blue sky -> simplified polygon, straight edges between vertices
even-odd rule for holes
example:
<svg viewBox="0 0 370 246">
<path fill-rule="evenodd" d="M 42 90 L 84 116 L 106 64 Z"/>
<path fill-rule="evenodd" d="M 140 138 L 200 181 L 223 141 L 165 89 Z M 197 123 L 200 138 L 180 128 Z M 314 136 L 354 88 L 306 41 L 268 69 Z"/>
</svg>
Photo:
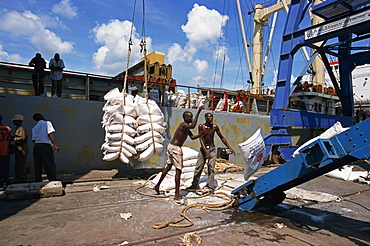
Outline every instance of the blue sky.
<svg viewBox="0 0 370 246">
<path fill-rule="evenodd" d="M 173 65 L 173 76 L 180 85 L 204 86 L 217 88 L 221 87 L 233 90 L 246 89 L 246 82 L 248 74 L 238 20 L 236 16 L 235 0 L 227 1 L 203 0 L 198 1 L 188 0 L 181 1 L 159 0 L 145 0 L 144 32 L 143 27 L 142 1 L 137 1 L 135 16 L 133 21 L 133 13 L 134 1 L 130 0 L 47 0 L 0 0 L 0 61 L 26 64 L 39 51 L 48 62 L 57 51 L 66 64 L 66 70 L 108 75 L 113 76 L 125 70 L 127 57 L 127 41 L 129 37 L 132 20 L 134 24 L 133 48 L 130 65 L 137 63 L 142 56 L 140 52 L 139 41 L 144 33 L 146 38 L 148 53 L 155 51 L 165 53 L 165 63 Z M 280 13 L 281 17 L 278 21 L 278 28 L 272 47 L 272 51 L 265 75 L 264 83 L 268 85 L 272 83 L 277 69 L 280 43 L 281 29 L 284 25 L 285 13 Z M 248 42 L 251 42 L 253 15 L 244 15 Z M 250 11 L 253 5 L 250 1 L 241 1 L 243 12 Z M 255 1 L 255 3 L 264 3 L 264 1 Z M 264 5 L 272 4 L 271 0 Z"/>
</svg>

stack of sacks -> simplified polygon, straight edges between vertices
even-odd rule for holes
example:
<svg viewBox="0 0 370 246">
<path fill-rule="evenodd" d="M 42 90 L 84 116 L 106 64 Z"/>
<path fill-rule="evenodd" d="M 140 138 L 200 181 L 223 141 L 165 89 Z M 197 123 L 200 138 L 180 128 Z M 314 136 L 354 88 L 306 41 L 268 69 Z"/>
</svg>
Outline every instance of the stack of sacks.
<svg viewBox="0 0 370 246">
<path fill-rule="evenodd" d="M 178 90 L 176 94 L 176 107 L 179 108 L 186 108 L 187 106 L 187 94 L 182 90 Z"/>
<path fill-rule="evenodd" d="M 133 145 L 135 144 L 134 139 L 137 133 L 136 130 L 136 121 L 137 113 L 135 108 L 133 96 L 126 94 L 124 98 L 123 95 L 117 87 L 108 92 L 103 98 L 107 101 L 103 108 L 104 114 L 102 118 L 102 126 L 105 130 L 105 141 L 101 147 L 104 152 L 103 160 L 112 161 L 118 158 L 125 163 L 129 163 L 129 158 L 137 153 Z"/>
<path fill-rule="evenodd" d="M 188 147 L 182 147 L 183 155 L 183 166 L 182 173 L 180 179 L 180 187 L 184 188 L 190 186 L 192 182 L 197 160 L 198 153 L 199 152 L 195 150 Z M 175 188 L 175 180 L 176 168 L 173 166 L 171 170 L 167 173 L 166 177 L 163 180 L 160 186 L 160 190 L 163 191 L 167 191 Z M 160 172 L 149 184 L 149 185 L 152 189 L 158 182 L 158 181 L 162 174 L 162 172 Z M 201 176 L 205 176 L 204 172 Z"/>
<path fill-rule="evenodd" d="M 181 177 L 181 183 L 186 187 L 190 187 L 193 180 L 194 173 L 196 165 L 199 152 L 191 148 L 187 147 L 182 147 L 183 157 L 183 167 Z M 174 165 L 169 172 L 169 174 L 175 176 L 176 171 Z M 201 176 L 205 175 L 203 172 Z"/>
<path fill-rule="evenodd" d="M 136 149 L 139 156 L 138 160 L 143 161 L 147 160 L 154 154 L 160 153 L 163 149 L 163 145 L 164 139 L 163 135 L 165 131 L 164 124 L 164 116 L 160 109 L 155 101 L 149 99 L 147 102 L 143 103 L 143 99 L 139 101 L 142 102 L 137 105 L 137 113 L 139 116 L 137 119 L 137 132 L 138 134 L 135 139 Z"/>
<path fill-rule="evenodd" d="M 197 93 L 193 93 L 192 95 L 191 93 L 190 102 L 190 106 L 192 109 L 196 109 L 200 107 L 201 106 L 205 105 L 206 101 L 206 96 L 205 96 Z"/>
<path fill-rule="evenodd" d="M 190 108 L 194 109 L 198 108 L 198 94 L 196 93 L 192 93 L 190 97 Z"/>
<path fill-rule="evenodd" d="M 199 95 L 198 97 L 197 108 L 200 108 L 198 107 L 205 105 L 203 106 L 209 107 L 206 105 L 207 101 L 207 97 L 203 95 Z"/>
<path fill-rule="evenodd" d="M 164 102 L 165 106 L 167 106 L 172 107 L 176 105 L 176 96 L 171 90 L 170 92 L 166 91 L 165 94 L 164 98 Z"/>
</svg>

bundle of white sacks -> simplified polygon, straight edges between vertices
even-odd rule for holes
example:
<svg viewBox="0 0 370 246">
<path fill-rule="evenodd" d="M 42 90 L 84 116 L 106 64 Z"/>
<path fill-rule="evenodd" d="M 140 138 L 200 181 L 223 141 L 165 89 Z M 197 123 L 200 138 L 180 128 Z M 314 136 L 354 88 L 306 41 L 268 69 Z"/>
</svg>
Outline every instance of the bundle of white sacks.
<svg viewBox="0 0 370 246">
<path fill-rule="evenodd" d="M 104 97 L 106 103 L 103 108 L 104 114 L 102 118 L 102 126 L 105 130 L 105 141 L 101 147 L 104 152 L 103 160 L 112 161 L 118 158 L 125 163 L 129 163 L 129 158 L 134 156 L 140 161 L 148 160 L 152 155 L 160 153 L 163 149 L 164 136 L 162 136 L 165 131 L 164 124 L 164 116 L 157 104 L 152 100 L 147 100 L 137 95 L 135 98 L 127 93 L 124 97 L 117 87 L 109 91 Z"/>
<path fill-rule="evenodd" d="M 180 187 L 185 188 L 191 186 L 193 179 L 194 171 L 197 163 L 198 151 L 188 147 L 182 147 L 183 155 L 183 164 L 182 173 L 180 179 Z M 161 183 L 160 188 L 161 191 L 167 191 L 175 188 L 175 177 L 176 171 L 174 166 L 173 166 Z M 161 172 L 149 183 L 149 187 L 153 188 L 157 184 L 160 177 L 161 177 L 162 173 Z M 206 173 L 202 172 L 202 177 L 206 177 Z M 202 182 L 203 178 L 199 181 Z"/>
</svg>

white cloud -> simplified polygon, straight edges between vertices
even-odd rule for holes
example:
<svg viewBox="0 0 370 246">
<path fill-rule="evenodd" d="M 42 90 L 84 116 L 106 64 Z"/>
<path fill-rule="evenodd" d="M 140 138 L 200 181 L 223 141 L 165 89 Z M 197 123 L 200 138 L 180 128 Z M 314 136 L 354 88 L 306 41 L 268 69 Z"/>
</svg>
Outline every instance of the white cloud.
<svg viewBox="0 0 370 246">
<path fill-rule="evenodd" d="M 63 16 L 69 19 L 71 19 L 77 16 L 77 12 L 78 8 L 72 5 L 70 1 L 71 0 L 61 0 L 61 2 L 57 4 L 56 4 L 52 7 L 52 11 L 56 14 Z"/>
<path fill-rule="evenodd" d="M 102 45 L 93 55 L 93 61 L 99 73 L 114 75 L 126 70 L 126 65 L 128 49 L 128 43 L 131 31 L 131 21 L 120 21 L 116 19 L 106 23 L 100 24 L 93 28 L 92 31 L 95 42 Z M 140 61 L 143 55 L 140 51 L 140 39 L 134 28 L 132 40 L 133 44 L 131 47 L 132 51 L 130 58 L 130 66 Z M 151 49 L 151 38 L 146 37 L 147 54 Z"/>
<path fill-rule="evenodd" d="M 214 44 L 217 43 L 218 38 L 224 34 L 220 33 L 221 27 L 223 27 L 226 23 L 229 18 L 228 16 L 223 16 L 217 11 L 208 9 L 204 6 L 199 6 L 198 4 L 194 4 L 193 8 L 188 14 L 188 21 L 186 25 L 182 25 L 182 29 L 185 33 L 190 45 L 196 47 L 206 47 L 210 44 Z"/>
<path fill-rule="evenodd" d="M 195 60 L 194 62 L 194 66 L 196 70 L 198 73 L 199 74 L 203 74 L 207 71 L 208 67 L 208 62 L 204 60 Z"/>
<path fill-rule="evenodd" d="M 15 11 L 6 12 L 6 13 L 0 17 L 0 30 L 6 31 L 10 33 L 15 36 L 23 37 L 29 40 L 32 45 L 40 52 L 45 54 L 46 56 L 50 56 L 56 52 L 62 53 L 72 53 L 74 48 L 72 43 L 74 42 L 64 41 L 53 32 L 46 28 L 44 24 L 38 16 L 29 11 L 25 11 L 22 13 Z"/>
<path fill-rule="evenodd" d="M 174 43 L 168 50 L 168 59 L 169 63 L 181 62 L 185 62 L 187 63 L 191 62 L 193 57 L 197 50 L 193 47 L 191 46 L 187 46 L 183 49 L 178 43 Z"/>
<path fill-rule="evenodd" d="M 193 77 L 189 83 L 190 85 L 199 86 L 197 85 L 201 86 L 206 84 L 209 83 L 209 80 L 203 76 L 196 76 L 194 77 Z"/>
<path fill-rule="evenodd" d="M 8 53 L 3 50 L 3 46 L 4 45 L 0 44 L 0 60 L 2 61 L 16 63 L 22 63 L 24 59 L 22 59 L 22 57 L 18 54 L 13 54 L 9 55 Z"/>
<path fill-rule="evenodd" d="M 187 15 L 188 19 L 187 23 L 181 27 L 187 38 L 187 43 L 183 48 L 179 43 L 174 43 L 168 50 L 168 55 L 167 55 L 169 63 L 176 63 L 176 66 L 188 67 L 192 62 L 195 69 L 194 72 L 188 69 L 188 73 L 194 77 L 188 82 L 193 85 L 204 85 L 212 79 L 206 79 L 206 77 L 211 77 L 206 75 L 209 65 L 207 58 L 215 60 L 218 54 L 220 60 L 225 56 L 226 62 L 230 61 L 227 55 L 227 47 L 225 46 L 216 51 L 219 38 L 223 37 L 222 29 L 226 24 L 229 18 L 228 16 L 220 14 L 217 10 L 209 9 L 204 6 L 199 6 L 198 4 L 194 4 L 192 8 Z M 197 60 L 197 56 L 203 58 Z"/>
</svg>

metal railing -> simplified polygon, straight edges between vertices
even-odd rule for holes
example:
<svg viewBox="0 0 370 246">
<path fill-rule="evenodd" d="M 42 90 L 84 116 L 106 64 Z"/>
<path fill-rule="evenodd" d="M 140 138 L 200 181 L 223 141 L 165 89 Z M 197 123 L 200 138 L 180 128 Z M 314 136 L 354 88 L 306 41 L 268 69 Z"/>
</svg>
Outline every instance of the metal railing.
<svg viewBox="0 0 370 246">
<path fill-rule="evenodd" d="M 157 82 L 151 82 L 148 86 L 148 94 L 149 98 L 155 100 L 159 105 L 186 108 L 197 108 L 200 103 L 204 103 L 209 110 L 218 111 L 246 113 L 252 113 L 269 114 L 274 100 L 273 91 L 269 90 L 265 87 L 265 92 L 269 94 L 259 95 L 252 94 L 248 91 L 239 90 L 239 91 L 180 85 L 168 82 L 159 81 Z M 64 70 L 63 73 L 63 97 L 74 99 L 103 101 L 106 93 L 113 88 L 117 87 L 122 89 L 123 83 L 123 79 L 116 79 L 110 76 Z M 33 68 L 26 65 L 6 62 L 0 62 L 0 93 L 18 94 L 27 95 L 34 95 L 32 76 Z M 330 110 L 335 112 L 335 105 L 312 105 L 305 103 L 295 101 L 291 101 L 290 108 L 301 110 L 314 110 L 320 113 L 328 113 Z M 51 89 L 50 70 L 45 68 L 45 74 L 44 83 L 46 91 L 45 96 L 51 96 Z M 137 85 L 139 95 L 144 96 L 143 87 L 144 81 L 132 79 L 128 83 L 126 90 L 127 92 L 130 86 Z"/>
</svg>

